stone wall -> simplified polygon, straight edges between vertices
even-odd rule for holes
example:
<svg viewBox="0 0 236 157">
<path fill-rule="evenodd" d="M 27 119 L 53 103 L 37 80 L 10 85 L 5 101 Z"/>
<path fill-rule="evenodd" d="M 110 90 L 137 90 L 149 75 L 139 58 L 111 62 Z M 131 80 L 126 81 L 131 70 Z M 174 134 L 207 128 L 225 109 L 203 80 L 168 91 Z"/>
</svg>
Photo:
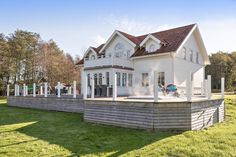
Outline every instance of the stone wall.
<svg viewBox="0 0 236 157">
<path fill-rule="evenodd" d="M 72 112 L 83 113 L 84 109 L 84 103 L 82 99 L 63 98 L 50 97 L 46 98 L 42 97 L 34 97 L 36 98 L 30 97 L 8 97 L 7 100 L 8 105 L 11 106 L 22 107 L 27 108 L 31 108 L 47 110 L 61 111 L 68 112 Z"/>
</svg>

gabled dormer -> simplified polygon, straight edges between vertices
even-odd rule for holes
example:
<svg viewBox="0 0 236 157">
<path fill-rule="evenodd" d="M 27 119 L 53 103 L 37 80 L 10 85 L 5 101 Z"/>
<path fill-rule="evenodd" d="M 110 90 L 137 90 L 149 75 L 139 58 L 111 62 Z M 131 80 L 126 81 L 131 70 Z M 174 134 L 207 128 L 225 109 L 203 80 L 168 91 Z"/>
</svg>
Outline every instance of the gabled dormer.
<svg viewBox="0 0 236 157">
<path fill-rule="evenodd" d="M 157 38 L 155 37 L 151 34 L 147 35 L 147 37 L 140 43 L 140 47 L 144 47 L 147 52 L 151 53 L 157 51 L 159 48 L 160 50 L 161 45 L 161 41 Z"/>
<path fill-rule="evenodd" d="M 97 53 L 94 49 L 93 47 L 89 47 L 87 51 L 85 52 L 84 57 L 86 60 L 94 60 L 98 58 Z"/>
</svg>

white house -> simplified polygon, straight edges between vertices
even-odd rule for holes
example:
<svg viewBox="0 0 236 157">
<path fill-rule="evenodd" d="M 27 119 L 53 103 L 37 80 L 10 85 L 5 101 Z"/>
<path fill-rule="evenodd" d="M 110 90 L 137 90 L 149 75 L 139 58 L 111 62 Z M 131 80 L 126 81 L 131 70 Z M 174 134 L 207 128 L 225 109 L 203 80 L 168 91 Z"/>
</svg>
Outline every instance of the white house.
<svg viewBox="0 0 236 157">
<path fill-rule="evenodd" d="M 149 95 L 153 94 L 154 71 L 158 71 L 158 83 L 165 86 L 172 83 L 176 85 L 180 88 L 185 88 L 186 84 L 186 80 L 189 76 L 191 71 L 194 75 L 194 87 L 201 87 L 202 82 L 204 82 L 205 71 L 205 67 L 209 62 L 208 55 L 198 28 L 197 24 L 194 24 L 185 26 L 158 32 L 148 34 L 140 36 L 135 36 L 116 30 L 110 37 L 105 44 L 103 44 L 96 48 L 92 47 L 89 48 L 84 55 L 83 59 L 76 64 L 81 67 L 82 85 L 82 92 L 85 87 L 84 84 L 87 84 L 88 93 L 91 93 L 91 79 L 94 78 L 95 88 L 95 95 L 102 95 L 111 94 L 112 84 L 112 79 L 115 73 L 117 74 L 117 96 L 128 95 Z"/>
</svg>

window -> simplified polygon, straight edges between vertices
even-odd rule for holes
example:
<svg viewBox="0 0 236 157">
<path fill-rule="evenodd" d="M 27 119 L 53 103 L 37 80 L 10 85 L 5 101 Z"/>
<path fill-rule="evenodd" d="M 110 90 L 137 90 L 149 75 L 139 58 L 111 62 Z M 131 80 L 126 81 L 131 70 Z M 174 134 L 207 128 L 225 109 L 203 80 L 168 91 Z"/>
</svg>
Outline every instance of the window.
<svg viewBox="0 0 236 157">
<path fill-rule="evenodd" d="M 148 86 L 149 86 L 148 73 L 142 73 L 142 85 L 143 87 Z"/>
<path fill-rule="evenodd" d="M 163 72 L 159 72 L 158 75 L 158 85 L 165 86 L 165 73 Z"/>
<path fill-rule="evenodd" d="M 120 43 L 117 43 L 114 48 L 115 52 L 116 51 L 124 50 L 124 45 Z"/>
<path fill-rule="evenodd" d="M 119 43 L 117 43 L 114 48 L 115 53 L 115 57 L 118 58 L 120 58 L 124 56 L 124 52 L 125 48 L 123 44 Z"/>
<path fill-rule="evenodd" d="M 199 54 L 200 53 L 196 52 L 196 62 L 198 65 L 199 61 Z"/>
<path fill-rule="evenodd" d="M 87 74 L 87 82 L 88 86 L 92 85 L 90 83 L 90 74 Z"/>
<path fill-rule="evenodd" d="M 117 72 L 116 75 L 117 73 L 117 86 L 120 86 L 121 77 L 121 73 Z"/>
<path fill-rule="evenodd" d="M 132 77 L 133 75 L 132 74 L 128 74 L 128 86 L 131 87 L 132 87 L 132 83 L 133 85 L 132 81 Z"/>
<path fill-rule="evenodd" d="M 183 59 L 187 60 L 186 59 L 186 48 L 184 47 L 182 51 L 183 55 Z"/>
<path fill-rule="evenodd" d="M 98 82 L 97 75 L 98 74 L 94 74 L 94 81 L 95 87 L 97 84 L 97 80 Z"/>
<path fill-rule="evenodd" d="M 99 73 L 99 83 L 97 84 L 102 85 L 102 73 Z"/>
<path fill-rule="evenodd" d="M 127 86 L 127 73 L 122 73 L 122 85 L 123 87 Z"/>
<path fill-rule="evenodd" d="M 155 45 L 153 44 L 152 43 L 149 47 L 148 52 L 154 52 L 156 49 Z"/>
<path fill-rule="evenodd" d="M 190 50 L 190 61 L 193 62 L 193 52 L 194 51 Z"/>
<path fill-rule="evenodd" d="M 91 55 L 90 58 L 90 60 L 95 60 L 95 55 Z"/>
<path fill-rule="evenodd" d="M 109 72 L 106 72 L 106 85 L 109 86 Z"/>
</svg>

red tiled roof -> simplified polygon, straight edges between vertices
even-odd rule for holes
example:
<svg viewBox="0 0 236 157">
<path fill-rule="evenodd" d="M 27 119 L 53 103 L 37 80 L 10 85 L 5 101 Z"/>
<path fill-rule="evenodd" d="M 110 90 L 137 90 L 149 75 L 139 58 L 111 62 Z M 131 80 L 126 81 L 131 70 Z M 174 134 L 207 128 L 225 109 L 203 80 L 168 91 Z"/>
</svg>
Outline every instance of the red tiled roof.
<svg viewBox="0 0 236 157">
<path fill-rule="evenodd" d="M 142 48 L 139 47 L 131 57 L 134 57 L 148 55 L 159 53 L 171 52 L 176 51 L 186 37 L 195 25 L 196 24 L 192 24 L 192 25 L 185 26 L 168 30 L 154 33 L 152 33 L 153 36 L 160 40 L 165 42 L 167 44 L 165 45 L 163 44 L 157 51 L 150 53 L 146 51 L 144 50 L 146 49 Z"/>
<path fill-rule="evenodd" d="M 135 52 L 131 57 L 143 56 L 148 55 L 162 53 L 171 52 L 176 51 L 186 37 L 195 25 L 196 24 L 193 24 L 185 26 L 176 28 L 175 28 L 163 31 L 152 33 L 151 34 L 162 42 L 162 46 L 156 51 L 151 53 L 146 51 L 145 48 L 141 47 L 140 48 L 139 45 L 148 35 L 149 34 L 138 36 L 134 36 L 121 31 L 117 31 L 120 33 L 128 39 L 138 46 L 137 50 Z M 99 55 L 100 55 L 99 52 L 105 44 L 102 44 L 96 48 L 92 47 L 95 52 Z M 78 64 L 83 64 L 84 62 L 84 58 L 77 63 Z"/>
</svg>

